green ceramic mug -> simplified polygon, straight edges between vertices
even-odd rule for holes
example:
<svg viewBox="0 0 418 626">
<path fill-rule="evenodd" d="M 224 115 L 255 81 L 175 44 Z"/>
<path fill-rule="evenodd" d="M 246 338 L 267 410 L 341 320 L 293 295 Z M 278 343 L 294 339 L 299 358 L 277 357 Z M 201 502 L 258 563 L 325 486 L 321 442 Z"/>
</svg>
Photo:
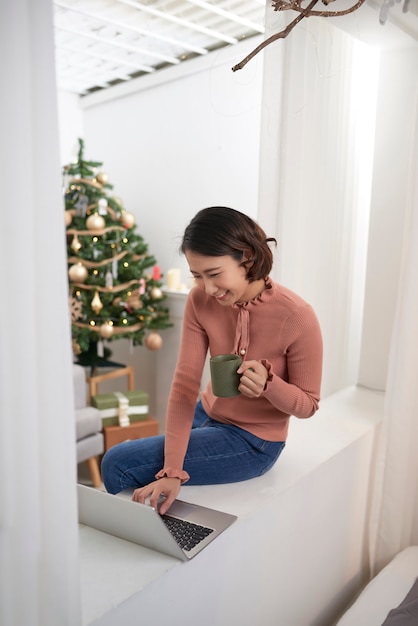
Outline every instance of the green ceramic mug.
<svg viewBox="0 0 418 626">
<path fill-rule="evenodd" d="M 238 355 L 232 354 L 223 354 L 215 356 L 210 359 L 210 369 L 213 394 L 219 397 L 231 397 L 239 395 L 238 387 L 240 383 L 240 375 L 236 373 L 242 362 L 242 358 Z"/>
</svg>

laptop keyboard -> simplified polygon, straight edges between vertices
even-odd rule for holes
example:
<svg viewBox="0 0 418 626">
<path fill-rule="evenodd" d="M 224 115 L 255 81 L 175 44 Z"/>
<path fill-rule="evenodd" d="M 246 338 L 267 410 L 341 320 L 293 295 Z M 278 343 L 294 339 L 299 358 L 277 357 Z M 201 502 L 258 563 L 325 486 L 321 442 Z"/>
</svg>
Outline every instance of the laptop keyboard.
<svg viewBox="0 0 418 626">
<path fill-rule="evenodd" d="M 162 518 L 168 529 L 173 536 L 180 547 L 187 551 L 191 550 L 210 534 L 213 532 L 213 529 L 180 519 L 175 518 L 168 515 L 161 515 Z"/>
</svg>

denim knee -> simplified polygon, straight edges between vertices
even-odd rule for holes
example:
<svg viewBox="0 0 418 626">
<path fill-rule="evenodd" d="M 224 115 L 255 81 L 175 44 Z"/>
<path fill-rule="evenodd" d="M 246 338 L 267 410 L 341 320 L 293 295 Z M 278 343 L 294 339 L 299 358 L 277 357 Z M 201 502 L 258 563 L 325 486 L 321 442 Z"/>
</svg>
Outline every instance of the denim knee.
<svg viewBox="0 0 418 626">
<path fill-rule="evenodd" d="M 101 465 L 102 480 L 106 489 L 109 493 L 116 494 L 122 490 L 121 483 L 122 471 L 120 470 L 118 461 L 120 457 L 119 445 L 116 445 L 108 450 L 103 457 Z"/>
<path fill-rule="evenodd" d="M 126 441 L 110 448 L 103 457 L 102 466 L 102 474 L 104 485 L 109 492 L 114 494 L 131 487 L 137 488 L 145 486 L 154 480 L 157 473 L 163 466 L 164 460 L 164 435 L 157 435 L 152 437 Z"/>
</svg>

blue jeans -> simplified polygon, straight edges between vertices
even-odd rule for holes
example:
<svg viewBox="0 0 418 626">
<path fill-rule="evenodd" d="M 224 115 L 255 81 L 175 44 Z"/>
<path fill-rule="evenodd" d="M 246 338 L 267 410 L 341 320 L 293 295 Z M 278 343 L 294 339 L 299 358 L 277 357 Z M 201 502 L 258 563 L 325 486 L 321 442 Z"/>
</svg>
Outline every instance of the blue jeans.
<svg viewBox="0 0 418 626">
<path fill-rule="evenodd" d="M 236 426 L 216 422 L 207 415 L 200 401 L 196 405 L 193 425 L 183 467 L 190 477 L 186 485 L 201 485 L 231 483 L 245 480 L 262 475 L 272 467 L 285 446 L 285 442 L 273 442 L 264 440 Z M 127 441 L 110 448 L 103 457 L 101 469 L 103 481 L 107 491 L 113 494 L 130 487 L 142 487 L 155 480 L 155 476 L 164 466 L 164 434 L 152 437 Z"/>
</svg>

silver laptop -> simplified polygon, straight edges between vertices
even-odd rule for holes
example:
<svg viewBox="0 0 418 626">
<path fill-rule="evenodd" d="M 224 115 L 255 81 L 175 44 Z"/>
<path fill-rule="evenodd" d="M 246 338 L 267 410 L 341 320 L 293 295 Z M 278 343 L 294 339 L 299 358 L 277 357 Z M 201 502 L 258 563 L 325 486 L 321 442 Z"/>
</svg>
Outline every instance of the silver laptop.
<svg viewBox="0 0 418 626">
<path fill-rule="evenodd" d="M 237 516 L 179 500 L 174 501 L 167 513 L 161 516 L 152 506 L 131 501 L 132 489 L 123 491 L 116 496 L 78 483 L 78 510 L 79 522 L 104 532 L 138 544 L 184 561 L 191 559 L 210 543 L 236 520 Z"/>
</svg>

